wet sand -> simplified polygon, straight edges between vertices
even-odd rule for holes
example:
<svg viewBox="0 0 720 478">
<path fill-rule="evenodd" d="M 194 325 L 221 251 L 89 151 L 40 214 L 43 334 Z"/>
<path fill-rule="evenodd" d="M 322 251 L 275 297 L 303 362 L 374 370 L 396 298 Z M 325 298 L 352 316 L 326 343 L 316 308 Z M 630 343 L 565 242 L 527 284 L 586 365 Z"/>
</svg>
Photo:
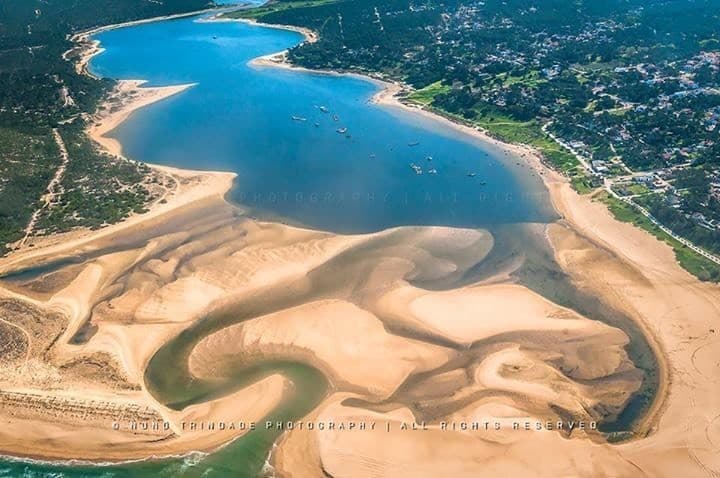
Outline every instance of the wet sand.
<svg viewBox="0 0 720 478">
<path fill-rule="evenodd" d="M 279 357 L 313 364 L 331 380 L 328 395 L 311 416 L 318 421 L 378 422 L 376 431 L 298 430 L 285 434 L 273 456 L 277 471 L 288 476 L 317 476 L 322 470 L 333 476 L 439 476 L 476 476 L 480 465 L 488 475 L 569 476 L 657 476 L 698 475 L 720 472 L 720 381 L 716 375 L 720 344 L 715 328 L 720 315 L 720 287 L 699 282 L 677 266 L 670 248 L 641 230 L 614 220 L 604 206 L 573 192 L 565 179 L 547 169 L 526 148 L 504 145 L 542 173 L 562 220 L 545 228 L 558 265 L 580 289 L 601 297 L 641 325 L 658 354 L 661 389 L 650 413 L 639 427 L 640 438 L 620 445 L 609 445 L 593 430 L 512 430 L 513 421 L 597 420 L 618 412 L 638 388 L 641 376 L 623 350 L 629 338 L 620 330 L 553 303 L 514 281 L 511 267 L 487 284 L 460 284 L 455 278 L 484 261 L 492 247 L 492 236 L 483 231 L 406 227 L 366 235 L 344 236 L 252 220 L 222 201 L 233 175 L 193 172 L 186 176 L 187 194 L 174 194 L 164 207 L 72 242 L 17 253 L 0 260 L 2 272 L 25 267 L 54 254 L 95 247 L 119 234 L 134 234 L 144 240 L 89 259 L 75 276 L 44 300 L 21 286 L 9 292 L 0 285 L 0 296 L 25 301 L 68 320 L 55 341 L 37 357 L 56 378 L 54 386 L 40 385 L 32 375 L 15 375 L 1 390 L 60 398 L 65 395 L 144 406 L 173 425 L 171 436 L 152 446 L 159 436 L 109 431 L 105 420 L 84 407 L 93 420 L 56 419 L 32 404 L 1 418 L 0 451 L 28 456 L 119 460 L 211 449 L 239 434 L 186 436 L 176 425 L 184 417 L 236 418 L 235 412 L 259 420 L 281 401 L 287 383 L 277 375 L 175 413 L 149 391 L 143 375 L 154 354 L 183 331 L 200 326 L 207 332 L 191 340 L 187 366 L 192 376 L 207 379 L 229 376 L 235 366 Z M 109 366 L 121 379 L 99 382 L 69 374 L 67 364 L 107 355 Z M 501 431 L 442 430 L 441 422 L 484 421 L 501 422 Z M 147 218 L 161 219 L 190 217 L 181 227 L 158 234 Z M 430 417 L 427 431 L 406 431 L 400 427 L 422 417 Z M 415 285 L 437 281 L 445 286 L 435 292 Z M 248 410 L 229 409 L 241 397 Z M 390 89 L 377 101 L 395 101 Z M 2 364 L 7 369 L 24 365 L 18 361 Z M 213 319 L 221 308 L 234 313 Z M 18 434 L 32 424 L 33 434 Z M 77 341 L 78 332 L 92 330 Z"/>
</svg>

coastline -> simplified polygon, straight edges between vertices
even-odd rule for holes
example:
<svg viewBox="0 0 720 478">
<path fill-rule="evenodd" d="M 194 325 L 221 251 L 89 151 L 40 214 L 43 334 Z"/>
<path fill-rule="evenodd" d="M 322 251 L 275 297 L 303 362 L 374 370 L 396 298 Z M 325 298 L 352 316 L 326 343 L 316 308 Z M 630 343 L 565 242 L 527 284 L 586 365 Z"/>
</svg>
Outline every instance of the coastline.
<svg viewBox="0 0 720 478">
<path fill-rule="evenodd" d="M 302 34 L 305 38 L 304 42 L 313 43 L 318 40 L 318 34 L 311 29 L 289 25 L 272 25 L 259 22 L 253 19 L 239 18 L 231 18 L 219 16 L 225 12 L 220 12 L 200 21 L 207 22 L 238 22 L 264 27 L 268 27 L 283 30 L 296 32 Z"/>
<path fill-rule="evenodd" d="M 282 68 L 319 74 L 356 76 L 382 87 L 371 100 L 376 104 L 399 108 L 445 123 L 460 131 L 492 144 L 524 160 L 542 179 L 549 192 L 553 207 L 563 218 L 558 224 L 548 226 L 546 233 L 559 264 L 582 289 L 599 294 L 620 310 L 624 310 L 641 329 L 655 356 L 658 378 L 658 388 L 650 406 L 634 427 L 634 437 L 611 446 L 643 464 L 642 469 L 652 470 L 659 475 L 669 469 L 678 472 L 693 465 L 707 471 L 720 465 L 717 452 L 720 442 L 720 432 L 712 418 L 720 412 L 713 398 L 720 390 L 717 382 L 706 383 L 697 389 L 685 381 L 675 381 L 674 376 L 690 374 L 702 379 L 703 371 L 712 367 L 711 353 L 720 354 L 720 342 L 711 339 L 720 312 L 720 285 L 702 282 L 680 267 L 670 246 L 643 230 L 615 219 L 604 205 L 574 191 L 566 177 L 545 164 L 541 153 L 530 146 L 502 142 L 479 128 L 464 125 L 415 105 L 404 102 L 398 96 L 407 88 L 401 84 L 361 74 L 335 71 L 310 70 L 290 64 L 284 51 L 252 59 L 252 66 Z M 576 244 L 565 246 L 569 231 L 589 244 L 613 255 L 612 267 L 605 271 L 606 263 L 579 262 L 574 256 Z M 709 408 L 698 413 L 711 418 L 707 429 L 690 429 L 683 411 L 688 403 L 702 403 Z M 673 455 L 659 450 L 687 449 L 692 460 L 685 455 L 673 461 Z M 689 339 L 682 331 L 689 326 L 704 331 Z M 670 297 L 683 297 L 682 308 L 678 307 Z M 688 340 L 701 344 L 688 349 Z M 277 25 L 252 22 L 272 29 Z M 704 317 L 703 325 L 697 324 L 697 317 Z M 701 350 L 704 354 L 700 360 L 696 357 Z M 640 284 L 635 284 L 636 276 L 641 277 Z"/>
<path fill-rule="evenodd" d="M 579 229 L 577 218 L 582 208 L 573 206 L 586 202 L 590 202 L 588 198 L 575 193 L 566 177 L 545 163 L 542 153 L 531 146 L 517 143 L 507 143 L 498 139 L 479 127 L 463 124 L 429 110 L 419 105 L 401 100 L 401 95 L 409 90 L 408 86 L 398 82 L 359 73 L 330 70 L 314 70 L 293 65 L 287 58 L 287 49 L 255 58 L 248 63 L 252 66 L 278 68 L 314 74 L 355 77 L 372 83 L 380 87 L 379 91 L 373 95 L 370 101 L 374 104 L 386 107 L 401 109 L 412 114 L 416 114 L 448 126 L 460 132 L 492 145 L 507 154 L 515 156 L 539 176 L 548 192 L 555 211 L 560 214 L 562 222 Z M 660 379 L 658 391 L 642 420 L 635 427 L 639 437 L 646 435 L 657 424 L 667 401 L 671 381 L 670 372 L 671 367 L 667 362 L 662 344 L 643 318 L 632 313 L 633 319 L 643 332 L 648 343 L 655 354 Z M 264 27 L 291 30 L 305 35 L 305 41 L 316 42 L 319 35 L 306 29 L 292 26 L 262 23 L 254 20 L 230 19 Z M 656 240 L 659 253 L 672 252 L 672 248 L 664 242 Z M 606 240 L 602 246 L 623 257 L 622 252 Z M 556 258 L 562 251 L 555 250 Z M 583 235 L 593 236 L 584 230 Z M 625 225 L 612 218 L 619 225 Z M 574 194 L 572 201 L 567 199 Z M 649 238 L 655 239 L 647 232 Z"/>
<path fill-rule="evenodd" d="M 75 33 L 70 36 L 68 40 L 77 45 L 63 53 L 62 58 L 70 62 L 71 55 L 75 50 L 79 50 L 75 63 L 76 71 L 96 79 L 100 79 L 88 70 L 88 66 L 93 57 L 100 54 L 104 51 L 98 40 L 90 40 L 90 37 L 98 33 L 131 26 L 183 18 L 199 15 L 210 12 L 217 11 L 217 8 L 210 8 L 202 10 L 143 19 L 97 27 Z"/>
<path fill-rule="evenodd" d="M 539 175 L 548 190 L 554 208 L 561 216 L 561 223 L 594 245 L 612 253 L 625 267 L 644 276 L 648 266 L 654 272 L 663 269 L 663 275 L 653 274 L 650 279 L 653 289 L 665 288 L 667 283 L 702 290 L 701 304 L 712 307 L 706 300 L 707 295 L 714 296 L 720 304 L 720 286 L 701 282 L 678 265 L 671 247 L 643 230 L 616 220 L 605 206 L 573 191 L 567 178 L 546 164 L 540 152 L 528 145 L 506 143 L 495 138 L 480 128 L 464 125 L 416 105 L 403 102 L 399 96 L 407 87 L 399 83 L 354 72 L 311 70 L 289 64 L 286 50 L 252 59 L 250 65 L 260 67 L 273 67 L 318 74 L 355 76 L 382 87 L 370 100 L 376 104 L 403 109 L 446 124 L 466 134 L 474 136 L 524 160 L 527 165 Z M 650 439 L 661 446 L 679 440 L 672 432 L 657 433 L 678 427 L 679 416 L 668 417 L 668 410 L 674 410 L 696 392 L 682 383 L 680 394 L 674 389 L 679 387 L 672 378 L 679 366 L 667 352 L 681 345 L 685 338 L 663 330 L 669 326 L 649 313 L 641 312 L 658 306 L 652 302 L 659 298 L 655 293 L 646 298 L 621 292 L 608 285 L 602 272 L 581 274 L 573 270 L 565 259 L 569 252 L 560 246 L 562 235 L 548 227 L 547 234 L 559 263 L 582 288 L 611 297 L 611 302 L 629 315 L 641 329 L 654 354 L 658 369 L 658 390 L 643 417 L 634 425 L 634 439 L 623 441 L 618 445 L 634 452 Z M 593 211 L 590 217 L 603 218 L 603 228 L 588 225 L 588 211 Z M 627 287 L 626 275 L 620 274 L 612 278 L 618 282 L 617 288 Z M 286 28 L 278 25 L 249 22 L 269 28 Z M 691 319 L 695 313 L 678 319 L 679 323 Z M 693 357 L 683 356 L 680 360 L 693 362 Z M 636 238 L 634 243 L 628 244 L 628 237 Z M 706 392 L 712 394 L 718 391 L 709 388 Z M 715 307 L 715 316 L 720 316 L 720 311 Z M 713 331 L 711 319 L 707 328 Z M 720 354 L 720 343 L 716 347 Z"/>
<path fill-rule="evenodd" d="M 96 231 L 83 228 L 47 237 L 43 236 L 33 238 L 32 247 L 19 248 L 0 260 L 0 274 L 12 270 L 16 264 L 32 262 L 33 260 L 77 248 L 92 241 L 108 237 L 166 215 L 175 215 L 209 201 L 219 200 L 224 202 L 223 198 L 231 188 L 237 174 L 232 172 L 191 170 L 148 163 L 144 163 L 167 184 L 162 195 L 155 201 L 147 206 L 147 212 L 132 215 L 120 222 L 106 226 Z M 118 80 L 116 85 L 99 106 L 97 111 L 88 118 L 86 133 L 104 151 L 123 160 L 130 160 L 123 155 L 122 146 L 118 141 L 106 135 L 125 121 L 137 110 L 183 92 L 196 85 L 189 84 L 154 87 L 143 87 L 147 80 Z M 97 40 L 84 46 L 77 60 L 83 73 L 92 76 L 86 68 L 92 57 L 103 52 Z M 199 12 L 168 17 L 163 17 L 98 28 L 76 36 L 77 41 L 97 32 L 138 24 L 192 16 Z"/>
<path fill-rule="evenodd" d="M 654 319 L 652 314 L 659 305 L 648 303 L 665 294 L 665 304 L 670 306 L 668 299 L 686 287 L 690 288 L 689 294 L 696 293 L 719 298 L 718 289 L 700 283 L 679 268 L 671 258 L 672 249 L 645 232 L 614 220 L 603 206 L 573 192 L 563 176 L 542 164 L 541 157 L 530 147 L 503 143 L 476 129 L 459 124 L 418 107 L 406 105 L 395 95 L 403 89 L 401 85 L 386 83 L 387 87 L 376 94 L 373 100 L 377 103 L 406 108 L 417 113 L 427 115 L 435 120 L 446 121 L 466 133 L 475 135 L 521 157 L 539 171 L 549 189 L 554 204 L 566 223 L 581 237 L 613 253 L 626 266 L 648 277 L 652 287 L 646 290 L 640 286 L 626 290 L 614 290 L 626 286 L 627 270 L 600 271 L 597 264 L 586 273 L 576 266 L 578 244 L 566 245 L 563 240 L 570 240 L 566 234 L 554 227 L 548 230 L 556 256 L 575 278 L 594 290 L 600 290 L 613 296 L 619 305 L 635 311 L 638 322 L 650 335 L 649 340 L 652 344 L 655 336 L 660 337 L 655 345 L 685 353 L 681 346 L 686 337 L 673 328 L 673 315 L 659 314 Z M 198 181 L 208 187 L 203 188 L 199 185 L 172 195 L 166 205 L 158 205 L 149 212 L 105 228 L 78 242 L 69 242 L 51 250 L 43 249 L 30 252 L 46 255 L 73 248 L 100 237 L 107 237 L 125 228 L 172 211 L 177 211 L 208 198 L 221 201 L 224 194 L 231 186 L 233 174 L 191 171 L 151 165 L 157 171 L 183 178 L 204 177 Z M 663 394 L 657 393 L 655 409 L 643 428 L 656 428 L 658 423 L 664 425 L 659 433 L 652 434 L 651 438 L 664 445 L 672 439 L 669 434 L 677 431 L 678 414 L 682 404 L 687 402 L 691 388 L 688 384 L 684 391 L 669 390 L 669 377 L 661 381 Z M 158 92 L 147 94 L 155 99 L 138 101 L 129 111 L 123 110 L 92 133 L 98 136 L 100 144 L 113 154 L 121 154 L 121 146 L 101 136 L 119 124 L 138 108 L 180 92 L 164 89 L 181 87 L 160 87 Z M 619 446 L 629 454 L 640 453 L 644 440 L 637 440 Z M 679 366 L 666 358 L 668 352 L 662 351 L 656 358 L 663 363 L 664 377 L 668 370 Z M 665 420 L 666 413 L 660 413 L 661 406 L 665 412 L 671 407 L 675 415 Z M 712 314 L 704 313 L 703 324 L 712 324 Z M 688 310 L 686 320 L 700 312 L 694 309 Z M 655 292 L 647 297 L 640 297 L 641 291 Z M 130 88 L 139 88 L 139 84 L 131 82 L 125 85 Z M 683 368 L 693 366 L 694 358 L 689 363 L 681 362 Z M 674 389 L 684 385 L 672 383 Z"/>
<path fill-rule="evenodd" d="M 145 87 L 146 80 L 118 80 L 117 85 L 100 107 L 99 111 L 91 117 L 86 133 L 107 152 L 115 156 L 123 157 L 122 146 L 118 141 L 106 135 L 130 117 L 135 111 L 180 93 L 197 85 L 190 84 L 156 87 Z"/>
<path fill-rule="evenodd" d="M 459 123 L 447 117 L 428 110 L 419 105 L 403 101 L 401 95 L 409 89 L 407 85 L 379 76 L 374 76 L 364 73 L 330 70 L 316 70 L 294 65 L 288 61 L 286 50 L 255 57 L 247 63 L 251 66 L 261 68 L 278 68 L 318 75 L 351 77 L 360 79 L 378 86 L 379 90 L 371 97 L 370 102 L 381 106 L 401 109 L 444 124 L 460 132 L 492 145 L 505 153 L 516 155 L 518 159 L 526 159 L 525 163 L 539 175 L 548 175 L 556 179 L 561 178 L 561 174 L 544 164 L 541 153 L 530 146 L 522 144 L 506 143 L 494 137 L 481 128 Z M 211 21 L 238 21 L 262 27 L 294 31 L 303 34 L 306 42 L 312 43 L 317 41 L 318 35 L 308 29 L 286 25 L 269 24 L 247 19 L 215 19 Z"/>
</svg>

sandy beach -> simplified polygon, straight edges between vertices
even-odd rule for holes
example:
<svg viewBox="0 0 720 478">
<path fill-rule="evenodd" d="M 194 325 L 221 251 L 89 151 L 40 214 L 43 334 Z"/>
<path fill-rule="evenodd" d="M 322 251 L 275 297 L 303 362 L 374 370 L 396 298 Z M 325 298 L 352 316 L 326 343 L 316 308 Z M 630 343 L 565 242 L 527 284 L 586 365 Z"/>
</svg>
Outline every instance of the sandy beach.
<svg viewBox="0 0 720 478">
<path fill-rule="evenodd" d="M 113 130 L 137 110 L 180 93 L 196 85 L 192 84 L 158 87 L 143 87 L 144 80 L 119 80 L 115 88 L 92 119 L 88 128 L 88 135 L 110 153 L 117 156 L 122 156 L 122 145 L 116 140 L 105 135 Z"/>
<path fill-rule="evenodd" d="M 720 384 L 717 380 L 703 381 L 714 366 L 711 355 L 720 353 L 720 341 L 714 340 L 715 326 L 720 316 L 720 285 L 699 282 L 679 266 L 670 247 L 643 231 L 614 219 L 604 205 L 574 192 L 565 178 L 544 165 L 542 155 L 528 146 L 502 143 L 479 129 L 456 123 L 398 98 L 406 88 L 399 84 L 384 82 L 382 90 L 374 96 L 373 102 L 386 106 L 406 109 L 449 124 L 460 131 L 475 136 L 525 160 L 526 164 L 540 174 L 549 190 L 554 206 L 563 218 L 559 223 L 548 226 L 547 234 L 554 248 L 558 262 L 582 288 L 603 297 L 635 320 L 645 332 L 658 360 L 660 380 L 660 388 L 652 406 L 637 429 L 639 436 L 650 435 L 618 447 L 622 454 L 643 462 L 642 470 L 652 476 L 674 476 L 674 472 L 693 470 L 699 473 L 720 473 L 720 417 L 720 405 L 710 397 L 719 392 Z M 252 60 L 255 66 L 294 68 L 283 52 Z M 702 404 L 697 416 L 689 419 L 680 412 L 687 403 Z M 703 383 L 699 390 L 684 380 L 678 385 L 675 374 L 694 376 L 693 384 Z M 698 335 L 682 333 L 689 328 Z M 354 476 L 338 470 L 340 476 Z M 697 317 L 707 318 L 701 325 Z M 596 261 L 588 259 L 599 255 Z"/>
<path fill-rule="evenodd" d="M 405 101 L 401 97 L 412 89 L 399 82 L 389 80 L 381 75 L 363 74 L 352 72 L 329 70 L 313 70 L 294 65 L 288 61 L 287 51 L 281 51 L 253 58 L 248 65 L 260 68 L 279 68 L 314 74 L 355 77 L 372 83 L 378 86 L 380 90 L 369 100 L 374 104 L 391 108 L 399 108 L 412 113 L 421 115 L 433 121 L 441 122 L 465 134 L 471 135 L 486 143 L 494 145 L 501 150 L 518 158 L 528 159 L 524 162 L 538 174 L 546 174 L 557 175 L 558 173 L 542 164 L 543 159 L 541 154 L 533 148 L 527 145 L 506 143 L 499 140 L 489 134 L 481 128 L 462 124 L 428 110 L 419 105 Z M 301 33 L 305 36 L 305 41 L 312 43 L 317 41 L 317 34 L 307 29 L 284 25 L 266 24 L 241 19 L 233 20 L 229 19 L 225 21 L 241 21 L 270 28 L 287 29 Z M 223 21 L 221 18 L 213 21 Z"/>
<path fill-rule="evenodd" d="M 23 269 L 71 254 L 79 261 L 10 285 L 0 284 L 0 313 L 12 323 L 0 325 L 11 346 L 0 358 L 0 452 L 51 459 L 126 460 L 212 450 L 245 433 L 241 430 L 208 433 L 182 428 L 184 422 L 260 420 L 285 399 L 291 384 L 279 371 L 221 396 L 171 411 L 149 391 L 144 375 L 153 356 L 182 332 L 214 320 L 173 366 L 194 379 L 231 381 L 236 368 L 279 358 L 310 364 L 325 374 L 330 384 L 323 401 L 303 420 L 321 423 L 376 423 L 365 431 L 299 429 L 283 434 L 271 458 L 278 476 L 391 477 L 477 476 L 479 468 L 489 476 L 713 476 L 720 473 L 720 382 L 718 377 L 720 286 L 697 281 L 677 265 L 670 247 L 631 225 L 616 221 L 602 204 L 574 192 L 565 178 L 545 167 L 540 156 L 528 147 L 500 143 L 478 129 L 451 124 L 520 158 L 543 178 L 562 220 L 546 225 L 522 225 L 523 232 L 541 228 L 557 263 L 575 286 L 625 314 L 643 329 L 658 358 L 660 391 L 632 441 L 610 444 L 593 428 L 550 428 L 547 424 L 594 423 L 617 415 L 640 387 L 643 372 L 629 359 L 625 347 L 630 339 L 623 331 L 555 303 L 512 278 L 522 261 L 480 285 L 458 280 L 484 260 L 496 245 L 489 231 L 435 227 L 401 227 L 371 234 L 342 235 L 253 220 L 223 199 L 235 175 L 152 166 L 175 182 L 164 201 L 122 223 L 18 252 L 0 260 L 0 273 Z M 121 155 L 121 144 L 104 136 L 139 108 L 191 87 L 143 88 L 138 80 L 121 82 L 87 132 L 112 154 Z M 387 84 L 373 101 L 450 122 L 420 108 L 403 104 L 398 97 L 403 85 Z M 157 430 L 114 429 L 119 409 L 125 420 L 168 425 Z M 491 430 L 448 429 L 442 423 L 492 423 Z M 284 66 L 283 56 L 254 61 L 259 66 Z M 544 423 L 539 430 L 514 429 L 514 423 Z M 420 432 L 402 425 L 423 423 Z"/>
<path fill-rule="evenodd" d="M 229 191 L 236 175 L 229 172 L 195 171 L 150 164 L 153 174 L 157 175 L 163 191 L 153 203 L 147 206 L 148 211 L 142 214 L 134 214 L 122 222 L 107 226 L 97 231 L 81 229 L 48 237 L 44 236 L 33 238 L 31 247 L 20 248 L 0 263 L 0 273 L 11 269 L 19 262 L 25 262 L 31 258 L 40 258 L 58 254 L 75 249 L 90 241 L 108 237 L 147 221 L 151 221 L 168 214 L 177 214 L 179 210 L 209 201 L 220 199 Z M 105 136 L 129 117 L 137 110 L 182 92 L 193 86 L 192 84 L 161 87 L 143 87 L 144 80 L 120 80 L 96 113 L 90 120 L 87 130 L 88 135 L 104 150 L 113 155 L 123 158 L 121 145 L 116 139 Z"/>
</svg>

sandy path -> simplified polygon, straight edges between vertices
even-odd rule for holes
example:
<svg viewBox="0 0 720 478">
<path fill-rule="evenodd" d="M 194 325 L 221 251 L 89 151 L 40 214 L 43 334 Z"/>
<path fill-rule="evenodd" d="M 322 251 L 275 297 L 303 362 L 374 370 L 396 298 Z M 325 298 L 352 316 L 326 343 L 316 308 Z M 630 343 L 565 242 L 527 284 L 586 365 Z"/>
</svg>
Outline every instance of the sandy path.
<svg viewBox="0 0 720 478">
<path fill-rule="evenodd" d="M 60 152 L 61 163 L 52 178 L 46 189 L 46 193 L 42 197 L 43 202 L 42 206 L 34 211 L 28 224 L 25 229 L 24 237 L 19 241 L 19 247 L 24 246 L 30 236 L 34 233 L 36 224 L 42 211 L 48 207 L 58 194 L 58 189 L 62 189 L 61 184 L 66 169 L 69 161 L 69 156 L 63 140 L 57 129 L 53 129 L 53 136 Z"/>
</svg>

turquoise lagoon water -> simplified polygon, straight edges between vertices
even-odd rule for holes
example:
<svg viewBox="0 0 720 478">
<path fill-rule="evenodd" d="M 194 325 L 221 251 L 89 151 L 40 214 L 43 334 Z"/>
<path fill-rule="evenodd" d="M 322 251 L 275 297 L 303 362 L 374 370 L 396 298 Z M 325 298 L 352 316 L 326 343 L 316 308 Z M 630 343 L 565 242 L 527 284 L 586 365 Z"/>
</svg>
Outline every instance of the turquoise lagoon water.
<svg viewBox="0 0 720 478">
<path fill-rule="evenodd" d="M 123 79 L 148 79 L 151 85 L 198 83 L 188 91 L 138 112 L 112 134 L 123 143 L 125 155 L 142 161 L 198 169 L 235 171 L 239 177 L 230 198 L 261 216 L 341 232 L 371 231 L 398 225 L 432 224 L 475 227 L 506 223 L 547 221 L 555 217 L 540 182 L 501 150 L 460 133 L 446 125 L 398 109 L 371 105 L 369 101 L 379 87 L 362 79 L 248 66 L 249 59 L 293 46 L 302 40 L 298 33 L 253 26 L 237 22 L 199 22 L 195 17 L 107 31 L 96 36 L 107 51 L 93 60 L 92 69 L 98 75 Z M 251 433 L 216 453 L 159 461 L 107 466 L 61 465 L 12 460 L 0 461 L 0 476 L 23 477 L 256 476 L 275 436 Z M 315 370 L 301 364 L 268 364 L 295 380 L 300 399 L 292 400 L 275 410 L 269 419 L 295 419 L 307 414 L 324 395 L 325 381 Z M 410 164 L 418 165 L 425 174 L 417 175 Z M 291 116 L 304 117 L 305 121 L 292 120 Z M 338 128 L 347 128 L 347 133 L 337 133 Z"/>
</svg>

